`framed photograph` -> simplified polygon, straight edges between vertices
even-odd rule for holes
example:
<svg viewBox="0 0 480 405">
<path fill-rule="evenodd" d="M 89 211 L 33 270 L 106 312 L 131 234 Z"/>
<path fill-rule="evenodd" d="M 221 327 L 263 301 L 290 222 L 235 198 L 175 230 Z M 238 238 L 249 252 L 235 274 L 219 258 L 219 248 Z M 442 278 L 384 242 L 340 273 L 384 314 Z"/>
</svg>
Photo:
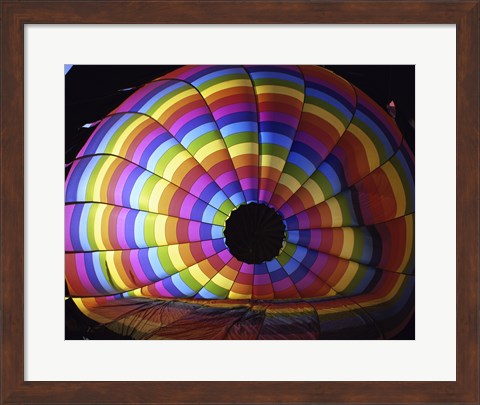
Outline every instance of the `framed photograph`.
<svg viewBox="0 0 480 405">
<path fill-rule="evenodd" d="M 479 135 L 478 2 L 292 2 L 124 2 L 119 9 L 110 2 L 2 2 L 1 243 L 2 247 L 2 403 L 478 403 L 478 149 Z"/>
</svg>

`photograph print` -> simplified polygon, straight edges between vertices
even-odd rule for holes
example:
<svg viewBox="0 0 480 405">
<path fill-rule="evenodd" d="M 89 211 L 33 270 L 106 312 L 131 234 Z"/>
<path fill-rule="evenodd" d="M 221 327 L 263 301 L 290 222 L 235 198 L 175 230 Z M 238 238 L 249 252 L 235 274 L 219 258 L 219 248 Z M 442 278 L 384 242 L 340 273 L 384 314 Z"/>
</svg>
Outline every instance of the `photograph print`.
<svg viewBox="0 0 480 405">
<path fill-rule="evenodd" d="M 415 67 L 411 65 L 234 65 L 230 66 L 98 65 L 65 65 L 65 340 L 145 339 L 322 340 L 415 339 L 415 177 Z"/>
</svg>

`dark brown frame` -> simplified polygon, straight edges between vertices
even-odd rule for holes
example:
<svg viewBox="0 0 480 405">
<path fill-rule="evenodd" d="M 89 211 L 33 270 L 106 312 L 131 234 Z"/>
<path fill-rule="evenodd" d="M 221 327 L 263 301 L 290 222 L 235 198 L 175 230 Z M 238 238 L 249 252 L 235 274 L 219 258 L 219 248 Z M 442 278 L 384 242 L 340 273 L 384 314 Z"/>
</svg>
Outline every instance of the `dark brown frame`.
<svg viewBox="0 0 480 405">
<path fill-rule="evenodd" d="M 3 0 L 1 7 L 1 209 L 1 292 L 2 296 L 1 403 L 96 403 L 183 403 L 274 403 L 434 403 L 479 404 L 478 282 L 479 266 L 479 74 L 479 0 L 448 0 L 342 1 L 300 0 L 288 2 L 275 0 L 231 1 L 224 0 L 178 1 L 13 1 Z M 24 177 L 23 168 L 24 146 L 24 24 L 44 24 L 151 23 L 272 24 L 372 23 L 391 24 L 456 24 L 457 31 L 457 236 L 457 382 L 24 382 L 23 272 L 24 268 Z"/>
</svg>

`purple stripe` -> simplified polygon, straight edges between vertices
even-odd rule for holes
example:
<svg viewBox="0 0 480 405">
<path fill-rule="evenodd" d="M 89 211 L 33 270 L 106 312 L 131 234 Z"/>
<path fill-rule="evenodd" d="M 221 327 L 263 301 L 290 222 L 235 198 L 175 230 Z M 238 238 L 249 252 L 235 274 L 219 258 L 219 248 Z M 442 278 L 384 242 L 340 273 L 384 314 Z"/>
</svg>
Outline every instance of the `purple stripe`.
<svg viewBox="0 0 480 405">
<path fill-rule="evenodd" d="M 213 182 L 213 181 L 210 176 L 206 173 L 203 174 L 203 175 L 199 177 L 195 183 L 191 186 L 190 193 L 198 197 L 199 197 L 204 189 Z"/>
<path fill-rule="evenodd" d="M 150 281 L 146 276 L 143 271 L 143 267 L 141 263 L 138 255 L 139 251 L 137 250 L 131 250 L 130 253 L 129 257 L 133 267 L 135 274 L 141 282 L 143 285 L 151 283 L 151 279 Z"/>
<path fill-rule="evenodd" d="M 228 185 L 232 183 L 237 183 L 238 179 L 235 171 L 231 170 L 222 174 L 218 177 L 215 180 L 218 185 L 222 188 L 224 188 Z"/>
<path fill-rule="evenodd" d="M 282 123 L 287 125 L 295 129 L 298 125 L 299 121 L 299 116 L 294 116 L 274 111 L 274 112 L 265 111 L 259 113 L 259 121 L 263 122 L 267 122 L 272 121 L 276 123 Z"/>
<path fill-rule="evenodd" d="M 232 260 L 233 257 L 230 252 L 226 249 L 219 253 L 218 252 L 218 257 L 226 264 L 231 260 Z"/>
<path fill-rule="evenodd" d="M 188 224 L 188 236 L 190 241 L 192 242 L 201 240 L 200 235 L 200 230 L 201 224 L 200 222 L 190 221 Z"/>
<path fill-rule="evenodd" d="M 241 273 L 248 274 L 253 274 L 254 272 L 254 265 L 252 264 L 242 263 L 242 265 L 240 271 Z"/>
<path fill-rule="evenodd" d="M 182 203 L 182 205 L 180 209 L 180 217 L 188 219 L 191 218 L 192 213 L 192 209 L 198 200 L 197 198 L 190 194 L 186 194 L 186 195 Z"/>
<path fill-rule="evenodd" d="M 151 143 L 152 142 L 161 135 L 168 133 L 161 127 L 159 127 L 147 135 L 140 143 L 137 147 L 134 153 L 133 157 L 133 161 L 138 164 L 139 163 L 140 163 L 141 158 L 145 150 Z"/>
<path fill-rule="evenodd" d="M 202 107 L 192 110 L 187 113 L 183 115 L 172 125 L 168 128 L 170 132 L 176 136 L 183 126 L 187 124 L 194 119 L 200 116 L 206 115 L 210 115 L 210 111 L 206 107 L 202 106 Z M 183 107 L 181 99 L 179 102 L 180 108 Z"/>
<path fill-rule="evenodd" d="M 85 258 L 85 254 L 75 254 L 75 261 L 77 270 L 77 274 L 80 280 L 82 285 L 87 291 L 93 295 L 95 295 L 99 293 L 94 287 L 90 280 L 88 276 L 87 271 L 84 260 Z"/>
<path fill-rule="evenodd" d="M 122 209 L 116 210 L 115 211 L 117 215 L 116 216 L 116 221 L 117 237 L 120 248 L 124 249 L 128 249 L 129 247 L 126 238 L 125 232 L 126 226 L 125 221 L 126 223 L 126 217 L 128 213 L 129 209 L 123 208 Z"/>
<path fill-rule="evenodd" d="M 115 192 L 114 200 L 116 205 L 122 206 L 123 205 L 122 196 L 125 186 L 126 183 L 128 178 L 131 173 L 137 166 L 130 164 L 124 170 L 119 178 L 119 179 L 116 185 Z"/>
<path fill-rule="evenodd" d="M 73 205 L 66 205 L 65 208 L 65 219 L 64 228 L 65 246 L 65 250 L 68 251 L 72 251 L 74 250 L 72 242 L 70 236 L 70 229 L 73 213 L 75 206 Z"/>
<path fill-rule="evenodd" d="M 210 240 L 208 241 L 203 241 L 201 242 L 202 248 L 202 250 L 207 258 L 215 254 L 216 252 L 212 241 Z"/>
<path fill-rule="evenodd" d="M 232 104 L 222 107 L 219 108 L 213 112 L 213 114 L 216 120 L 220 119 L 225 116 L 236 113 L 249 111 L 250 112 L 255 112 L 257 111 L 254 103 L 236 103 L 236 104 Z"/>
</svg>

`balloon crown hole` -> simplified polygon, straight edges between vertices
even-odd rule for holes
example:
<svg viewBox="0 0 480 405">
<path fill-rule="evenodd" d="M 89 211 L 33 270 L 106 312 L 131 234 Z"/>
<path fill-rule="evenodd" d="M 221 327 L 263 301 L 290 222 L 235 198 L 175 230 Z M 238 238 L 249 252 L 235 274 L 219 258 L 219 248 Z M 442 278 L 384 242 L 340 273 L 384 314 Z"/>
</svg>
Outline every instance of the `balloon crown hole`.
<svg viewBox="0 0 480 405">
<path fill-rule="evenodd" d="M 273 209 L 264 204 L 250 203 L 241 205 L 231 213 L 225 224 L 224 234 L 227 245 L 232 255 L 242 262 L 253 264 L 255 263 L 259 264 L 271 260 L 278 255 L 285 239 L 285 225 L 280 215 Z"/>
</svg>

